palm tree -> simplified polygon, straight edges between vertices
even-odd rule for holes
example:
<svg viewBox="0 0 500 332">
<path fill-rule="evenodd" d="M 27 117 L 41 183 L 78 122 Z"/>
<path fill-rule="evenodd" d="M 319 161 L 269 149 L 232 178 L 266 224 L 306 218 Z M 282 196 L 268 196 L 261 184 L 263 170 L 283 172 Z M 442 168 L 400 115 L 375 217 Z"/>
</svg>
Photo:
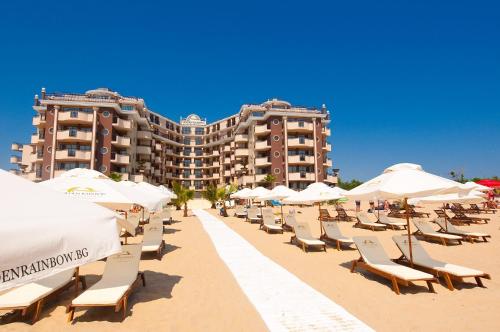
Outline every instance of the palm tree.
<svg viewBox="0 0 500 332">
<path fill-rule="evenodd" d="M 177 210 L 180 210 L 183 205 L 184 207 L 184 217 L 188 217 L 188 210 L 187 205 L 188 201 L 193 199 L 194 197 L 194 191 L 187 188 L 183 186 L 177 182 L 173 182 L 173 190 L 174 192 L 177 196 L 177 198 L 173 200 L 174 205 L 176 206 Z"/>
<path fill-rule="evenodd" d="M 113 180 L 114 181 L 118 182 L 121 181 L 122 177 L 122 174 L 115 172 L 111 172 L 109 176 L 109 178 Z"/>
<path fill-rule="evenodd" d="M 202 192 L 202 197 L 211 202 L 211 208 L 213 209 L 217 208 L 216 207 L 215 203 L 221 198 L 219 189 L 215 186 L 215 185 L 211 184 L 210 185 L 209 184 L 204 192 Z"/>
<path fill-rule="evenodd" d="M 223 202 L 223 206 L 225 211 L 226 209 L 226 200 L 230 199 L 230 195 L 235 192 L 237 191 L 238 187 L 234 184 L 230 184 L 220 188 L 218 190 L 218 196 Z"/>
<path fill-rule="evenodd" d="M 265 178 L 262 180 L 266 183 L 266 187 L 271 187 L 272 189 L 274 181 L 276 180 L 276 176 L 275 176 L 271 174 L 267 174 Z"/>
</svg>

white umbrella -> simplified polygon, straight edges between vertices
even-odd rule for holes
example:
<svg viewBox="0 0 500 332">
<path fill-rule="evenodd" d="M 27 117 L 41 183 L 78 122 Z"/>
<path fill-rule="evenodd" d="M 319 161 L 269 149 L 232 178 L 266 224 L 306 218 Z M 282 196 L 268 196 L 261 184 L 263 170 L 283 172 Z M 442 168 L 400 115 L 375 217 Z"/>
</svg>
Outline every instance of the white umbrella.
<svg viewBox="0 0 500 332">
<path fill-rule="evenodd" d="M 118 186 L 128 191 L 130 195 L 135 200 L 141 203 L 136 203 L 147 209 L 148 211 L 153 212 L 161 211 L 163 204 L 169 199 L 165 195 L 159 192 L 154 192 L 151 190 L 145 189 L 144 186 L 141 186 L 136 183 L 131 181 L 126 180 L 117 182 L 116 182 Z"/>
<path fill-rule="evenodd" d="M 423 197 L 419 197 L 408 199 L 408 203 L 413 205 L 416 204 L 421 204 L 444 203 L 478 203 L 482 202 L 486 199 L 484 198 L 485 194 L 481 192 L 473 190 L 469 193 L 464 195 L 457 194 L 459 193 L 452 194 L 436 195 Z"/>
<path fill-rule="evenodd" d="M 164 193 L 170 196 L 172 200 L 173 199 L 176 199 L 177 197 L 178 196 L 166 187 L 162 185 L 161 184 L 158 188 Z"/>
<path fill-rule="evenodd" d="M 470 189 L 478 191 L 483 191 L 487 192 L 491 190 L 492 188 L 486 186 L 470 181 L 467 182 L 463 184 L 463 188 L 468 189 Z"/>
<path fill-rule="evenodd" d="M 243 196 L 247 194 L 248 194 L 253 190 L 249 188 L 244 188 L 240 190 L 235 192 L 230 195 L 231 198 L 236 198 L 240 199 L 247 198 Z"/>
<path fill-rule="evenodd" d="M 283 204 L 282 200 L 286 198 L 294 195 L 298 193 L 297 192 L 285 186 L 281 185 L 275 187 L 268 193 L 258 197 L 258 199 L 263 200 L 276 200 L 280 201 L 281 205 L 280 207 L 281 211 L 281 214 L 282 222 L 284 222 L 283 208 Z"/>
<path fill-rule="evenodd" d="M 241 198 L 245 198 L 254 199 L 267 194 L 271 191 L 261 186 L 259 186 L 253 189 L 249 192 L 245 194 L 240 195 Z"/>
<path fill-rule="evenodd" d="M 163 191 L 158 187 L 146 182 L 140 182 L 136 184 L 138 185 L 138 186 L 145 189 L 146 190 L 151 192 L 152 194 L 157 195 L 162 200 L 163 204 L 169 203 L 171 199 L 171 195 L 168 194 Z"/>
<path fill-rule="evenodd" d="M 108 209 L 89 202 L 75 200 L 55 191 L 4 171 L 0 169 L 0 207 L 2 214 L 0 221 L 1 234 L 0 249 L 0 291 L 41 279 L 71 268 L 77 267 L 106 257 L 121 251 L 117 222 L 118 215 Z"/>
<path fill-rule="evenodd" d="M 413 260 L 411 242 L 408 203 L 409 198 L 456 193 L 465 193 L 469 191 L 463 188 L 462 184 L 442 177 L 425 172 L 420 165 L 407 163 L 403 163 L 394 165 L 388 168 L 380 175 L 347 192 L 345 196 L 357 199 L 401 199 L 405 200 L 407 228 L 410 252 L 410 264 L 413 265 Z"/>
</svg>

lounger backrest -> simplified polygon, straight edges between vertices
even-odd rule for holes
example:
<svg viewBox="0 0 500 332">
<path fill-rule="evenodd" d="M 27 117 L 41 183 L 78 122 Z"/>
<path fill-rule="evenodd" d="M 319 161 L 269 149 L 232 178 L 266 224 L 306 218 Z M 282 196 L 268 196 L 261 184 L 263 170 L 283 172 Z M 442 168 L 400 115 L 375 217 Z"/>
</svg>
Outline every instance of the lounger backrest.
<svg viewBox="0 0 500 332">
<path fill-rule="evenodd" d="M 108 280 L 115 282 L 118 282 L 126 284 L 131 284 L 136 279 L 138 271 L 142 248 L 141 244 L 122 245 L 122 252 L 111 256 L 107 258 L 105 268 L 102 279 L 104 282 Z"/>
<path fill-rule="evenodd" d="M 307 239 L 314 239 L 312 235 L 311 234 L 310 228 L 308 223 L 304 222 L 296 222 L 298 223 L 294 226 L 294 230 L 295 234 L 298 238 Z"/>
<path fill-rule="evenodd" d="M 360 222 L 365 223 L 372 223 L 375 221 L 370 220 L 368 216 L 365 212 L 358 212 L 356 215 Z"/>
<path fill-rule="evenodd" d="M 415 226 L 423 233 L 429 234 L 430 233 L 434 233 L 436 232 L 431 226 L 429 223 L 423 220 L 417 219 L 413 219 L 412 221 Z"/>
<path fill-rule="evenodd" d="M 288 226 L 294 227 L 297 223 L 296 219 L 294 214 L 290 214 L 286 216 L 285 215 L 285 220 L 286 224 L 290 225 Z"/>
<path fill-rule="evenodd" d="M 320 218 L 329 218 L 331 217 L 327 209 L 320 209 Z"/>
<path fill-rule="evenodd" d="M 160 243 L 163 239 L 163 223 L 154 222 L 144 226 L 144 230 L 143 243 Z"/>
<path fill-rule="evenodd" d="M 337 212 L 339 216 L 344 217 L 348 216 L 347 215 L 346 211 L 342 208 L 336 208 L 336 212 Z"/>
<path fill-rule="evenodd" d="M 392 264 L 392 262 L 386 253 L 382 246 L 377 237 L 371 236 L 361 236 L 359 237 L 353 237 L 353 240 L 358 250 L 363 258 L 367 263 L 376 264 Z"/>
<path fill-rule="evenodd" d="M 326 234 L 329 238 L 336 239 L 342 238 L 343 236 L 337 223 L 335 222 L 322 222 L 323 228 Z"/>
<path fill-rule="evenodd" d="M 270 215 L 274 216 L 273 211 L 273 209 L 268 207 L 267 208 L 263 208 L 262 210 L 262 214 L 263 216 L 266 215 Z"/>
<path fill-rule="evenodd" d="M 239 205 L 240 206 L 236 206 L 235 212 L 238 214 L 243 214 L 245 213 L 244 208 L 243 206 Z"/>
<path fill-rule="evenodd" d="M 447 218 L 448 218 L 448 217 L 445 211 L 444 210 L 440 210 L 438 209 L 433 211 L 435 211 L 435 213 L 439 216 L 437 217 Z"/>
<path fill-rule="evenodd" d="M 264 214 L 263 217 L 263 223 L 267 225 L 275 225 L 276 223 L 276 221 L 274 215 Z"/>
<path fill-rule="evenodd" d="M 415 262 L 420 262 L 432 260 L 432 259 L 421 245 L 419 241 L 413 236 L 411 238 L 412 256 Z M 403 235 L 393 236 L 392 238 L 395 243 L 400 250 L 406 258 L 410 259 L 409 245 L 409 241 L 407 236 Z"/>
<path fill-rule="evenodd" d="M 436 218 L 435 220 L 436 222 L 440 227 L 443 230 L 455 232 L 460 232 L 454 225 L 449 222 L 446 222 L 444 218 Z"/>
<path fill-rule="evenodd" d="M 172 210 L 169 208 L 168 208 L 164 210 L 164 218 L 170 219 L 172 216 Z"/>
<path fill-rule="evenodd" d="M 257 213 L 258 215 L 259 209 L 257 207 L 253 206 L 249 208 L 247 212 L 248 214 L 248 218 L 258 218 Z"/>
</svg>

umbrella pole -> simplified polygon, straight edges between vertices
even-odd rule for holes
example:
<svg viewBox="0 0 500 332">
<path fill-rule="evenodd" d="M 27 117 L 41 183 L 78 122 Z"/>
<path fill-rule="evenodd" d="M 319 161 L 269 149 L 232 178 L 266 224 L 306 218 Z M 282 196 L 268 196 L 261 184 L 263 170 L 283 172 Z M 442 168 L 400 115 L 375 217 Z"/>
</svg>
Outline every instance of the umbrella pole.
<svg viewBox="0 0 500 332">
<path fill-rule="evenodd" d="M 322 224 L 321 215 L 321 211 L 320 213 L 321 207 L 321 202 L 318 202 L 318 209 L 319 215 L 320 231 L 320 236 L 324 235 L 323 234 Z"/>
<path fill-rule="evenodd" d="M 406 197 L 404 200 L 406 212 L 405 215 L 406 215 L 407 227 L 407 231 L 409 247 L 410 261 L 410 266 L 413 267 L 413 262 L 412 245 L 411 240 L 410 223 L 409 219 L 410 219 L 409 213 L 408 200 Z"/>
<path fill-rule="evenodd" d="M 281 201 L 281 207 L 280 205 L 281 209 L 281 222 L 282 226 L 284 223 L 284 219 L 283 208 L 283 204 Z"/>
</svg>

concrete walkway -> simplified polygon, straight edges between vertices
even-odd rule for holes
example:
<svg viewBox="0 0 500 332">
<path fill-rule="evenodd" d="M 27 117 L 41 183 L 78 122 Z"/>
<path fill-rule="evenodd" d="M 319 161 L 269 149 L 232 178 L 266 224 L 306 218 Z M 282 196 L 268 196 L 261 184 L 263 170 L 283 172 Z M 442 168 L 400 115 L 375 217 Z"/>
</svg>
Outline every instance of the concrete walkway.
<svg viewBox="0 0 500 332">
<path fill-rule="evenodd" d="M 192 211 L 198 218 L 214 244 L 218 254 L 233 274 L 238 284 L 259 313 L 269 329 L 273 331 L 373 331 L 368 326 L 328 298 L 308 285 L 264 255 L 224 223 L 204 210 L 196 209 Z"/>
</svg>

